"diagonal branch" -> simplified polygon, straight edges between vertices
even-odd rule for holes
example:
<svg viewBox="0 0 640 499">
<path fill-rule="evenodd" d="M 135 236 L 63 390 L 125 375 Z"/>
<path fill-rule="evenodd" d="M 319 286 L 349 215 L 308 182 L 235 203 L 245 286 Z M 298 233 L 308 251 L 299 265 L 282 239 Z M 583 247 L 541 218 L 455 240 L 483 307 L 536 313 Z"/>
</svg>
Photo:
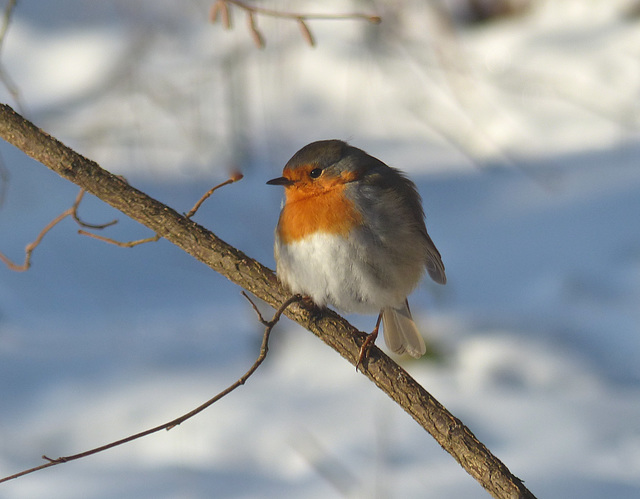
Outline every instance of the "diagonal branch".
<svg viewBox="0 0 640 499">
<path fill-rule="evenodd" d="M 280 284 L 271 270 L 220 239 L 216 235 L 167 206 L 148 196 L 56 140 L 16 113 L 8 106 L 0 104 L 0 136 L 42 164 L 139 222 L 248 291 L 277 309 L 289 298 L 290 293 Z M 495 498 L 534 498 L 532 494 L 517 477 L 512 474 L 505 465 L 484 446 L 463 423 L 449 412 L 403 369 L 377 348 L 373 346 L 364 374 L 408 413 L 473 477 Z M 366 336 L 333 311 L 327 310 L 319 312 L 306 307 L 303 303 L 294 303 L 283 313 L 313 333 L 355 366 L 360 348 Z"/>
<path fill-rule="evenodd" d="M 207 401 L 191 411 L 171 421 L 95 448 L 73 455 L 55 458 L 50 458 L 45 455 L 41 457 L 48 462 L 43 464 L 0 479 L 0 483 L 12 480 L 37 471 L 68 462 L 84 458 L 164 430 L 170 430 L 203 411 L 245 383 L 256 371 L 265 360 L 268 352 L 268 344 L 271 333 L 286 308 L 293 303 L 300 300 L 300 296 L 294 295 L 280 306 L 270 321 L 264 320 L 257 307 L 243 291 L 243 295 L 247 298 L 258 315 L 259 320 L 265 327 L 259 354 L 256 360 L 243 376 L 228 387 Z"/>
</svg>

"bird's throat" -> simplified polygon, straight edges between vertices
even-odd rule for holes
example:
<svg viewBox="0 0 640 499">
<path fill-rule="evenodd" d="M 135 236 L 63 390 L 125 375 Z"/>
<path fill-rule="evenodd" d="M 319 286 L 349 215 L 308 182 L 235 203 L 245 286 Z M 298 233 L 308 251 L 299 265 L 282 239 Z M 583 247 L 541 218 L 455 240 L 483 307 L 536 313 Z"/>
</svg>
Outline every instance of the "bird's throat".
<svg viewBox="0 0 640 499">
<path fill-rule="evenodd" d="M 362 215 L 356 208 L 354 203 L 345 196 L 345 185 L 337 185 L 330 189 L 313 193 L 298 192 L 294 189 L 287 189 L 285 205 L 281 213 L 278 225 L 278 234 L 284 244 L 295 242 L 318 232 L 330 234 L 339 234 L 345 236 L 356 226 L 361 224 L 363 220 Z"/>
</svg>

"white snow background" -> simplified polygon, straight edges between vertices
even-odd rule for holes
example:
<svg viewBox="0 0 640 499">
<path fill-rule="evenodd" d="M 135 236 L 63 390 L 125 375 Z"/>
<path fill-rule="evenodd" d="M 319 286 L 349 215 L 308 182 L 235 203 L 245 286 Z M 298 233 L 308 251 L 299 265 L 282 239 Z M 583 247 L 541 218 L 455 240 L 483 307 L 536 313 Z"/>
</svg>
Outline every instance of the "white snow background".
<svg viewBox="0 0 640 499">
<path fill-rule="evenodd" d="M 233 168 L 240 167 L 246 178 L 213 194 L 194 218 L 230 243 L 273 268 L 272 236 L 283 192 L 266 184 L 298 148 L 315 139 L 342 138 L 412 175 L 423 197 L 429 231 L 443 256 L 450 282 L 442 288 L 425 280 L 409 300 L 423 333 L 440 353 L 440 360 L 399 361 L 541 498 L 638 498 L 640 487 L 640 21 L 626 14 L 633 1 L 540 0 L 524 15 L 477 26 L 446 26 L 424 2 L 265 2 L 264 6 L 306 12 L 373 12 L 383 16 L 380 26 L 353 20 L 309 22 L 319 44 L 313 50 L 304 43 L 295 22 L 257 17 L 268 46 L 263 51 L 253 47 L 243 14 L 234 9 L 234 30 L 207 23 L 208 1 L 19 1 L 2 49 L 2 65 L 19 89 L 24 113 L 46 131 L 157 199 L 183 212 Z M 195 407 L 237 379 L 256 358 L 263 328 L 236 287 L 164 240 L 126 250 L 75 234 L 77 227 L 69 219 L 53 229 L 33 254 L 33 268 L 22 274 L 0 267 L 0 476 L 42 463 L 39 456 L 70 455 L 163 423 Z M 284 319 L 273 335 L 268 359 L 246 385 L 183 425 L 83 460 L 58 466 L 0 485 L 1 498 L 278 498 L 282 497 L 479 498 L 488 496 L 413 420 L 342 359 L 307 332 Z M 17 261 L 44 225 L 71 204 L 78 190 L 4 142 L 0 146 L 6 191 L 0 211 L 0 250 Z M 149 231 L 87 195 L 79 214 L 89 222 L 121 221 L 101 234 L 125 241 L 150 236 Z M 352 316 L 353 324 L 370 331 L 375 317 Z M 17 105 L 3 86 L 0 101 Z"/>
</svg>

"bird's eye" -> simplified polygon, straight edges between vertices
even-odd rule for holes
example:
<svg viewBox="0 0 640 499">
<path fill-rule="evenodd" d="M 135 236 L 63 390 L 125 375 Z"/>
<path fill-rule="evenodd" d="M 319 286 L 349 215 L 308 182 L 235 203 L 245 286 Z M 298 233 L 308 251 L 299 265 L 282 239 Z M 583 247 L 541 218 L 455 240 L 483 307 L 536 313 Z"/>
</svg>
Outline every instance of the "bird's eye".
<svg viewBox="0 0 640 499">
<path fill-rule="evenodd" d="M 314 179 L 319 177 L 322 173 L 322 169 L 320 168 L 316 168 L 312 170 L 311 170 L 309 174 L 310 177 Z"/>
</svg>

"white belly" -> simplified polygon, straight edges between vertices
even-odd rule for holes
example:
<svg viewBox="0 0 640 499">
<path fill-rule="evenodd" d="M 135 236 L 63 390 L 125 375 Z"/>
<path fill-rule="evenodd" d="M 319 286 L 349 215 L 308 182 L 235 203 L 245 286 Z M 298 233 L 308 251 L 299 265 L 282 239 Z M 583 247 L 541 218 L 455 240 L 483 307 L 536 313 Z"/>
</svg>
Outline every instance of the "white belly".
<svg viewBox="0 0 640 499">
<path fill-rule="evenodd" d="M 278 278 L 294 292 L 310 296 L 318 306 L 331 305 L 345 312 L 370 313 L 377 313 L 386 306 L 399 307 L 403 306 L 405 298 L 416 286 L 423 274 L 425 264 L 418 262 L 408 265 L 404 261 L 400 267 L 396 259 L 389 257 L 382 249 L 366 245 L 353 234 L 347 238 L 330 234 L 318 233 L 306 238 L 284 246 L 276 236 L 275 252 Z"/>
</svg>

